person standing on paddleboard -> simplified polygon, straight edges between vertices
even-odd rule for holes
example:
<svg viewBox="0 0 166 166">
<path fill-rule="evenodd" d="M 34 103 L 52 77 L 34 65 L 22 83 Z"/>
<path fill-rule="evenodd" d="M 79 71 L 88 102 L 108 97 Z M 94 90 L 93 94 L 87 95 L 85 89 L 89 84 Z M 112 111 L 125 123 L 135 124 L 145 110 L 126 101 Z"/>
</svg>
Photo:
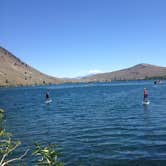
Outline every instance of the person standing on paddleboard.
<svg viewBox="0 0 166 166">
<path fill-rule="evenodd" d="M 45 97 L 46 97 L 46 101 L 47 100 L 50 98 L 49 93 L 47 90 Z"/>
<path fill-rule="evenodd" d="M 146 88 L 144 88 L 144 102 L 147 102 L 148 100 L 148 92 Z"/>
</svg>

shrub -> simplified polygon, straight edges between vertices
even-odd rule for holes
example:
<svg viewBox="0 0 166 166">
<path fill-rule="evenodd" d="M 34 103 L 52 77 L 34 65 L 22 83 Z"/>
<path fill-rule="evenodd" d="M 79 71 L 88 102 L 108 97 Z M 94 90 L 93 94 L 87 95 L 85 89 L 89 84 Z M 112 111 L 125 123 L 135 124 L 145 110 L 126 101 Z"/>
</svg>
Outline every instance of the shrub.
<svg viewBox="0 0 166 166">
<path fill-rule="evenodd" d="M 38 160 L 36 161 L 38 166 L 64 166 L 64 164 L 63 163 L 58 161 L 58 158 L 59 154 L 55 149 L 55 145 L 49 145 L 45 147 L 41 147 L 39 144 L 35 144 L 35 151 L 32 153 L 36 156 L 38 156 Z"/>
</svg>

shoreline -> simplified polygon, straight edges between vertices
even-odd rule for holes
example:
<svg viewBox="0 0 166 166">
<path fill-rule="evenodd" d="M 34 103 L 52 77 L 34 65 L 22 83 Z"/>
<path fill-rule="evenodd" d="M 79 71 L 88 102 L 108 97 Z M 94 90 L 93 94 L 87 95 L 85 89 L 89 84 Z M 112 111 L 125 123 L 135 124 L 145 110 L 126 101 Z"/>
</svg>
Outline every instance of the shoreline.
<svg viewBox="0 0 166 166">
<path fill-rule="evenodd" d="M 104 81 L 72 81 L 60 83 L 48 84 L 40 84 L 24 85 L 18 85 L 20 84 L 16 85 L 0 85 L 0 88 L 15 88 L 19 87 L 17 88 L 26 87 L 32 87 L 47 86 L 51 86 L 60 85 L 75 84 L 83 84 L 98 83 L 114 83 L 118 82 L 116 83 L 123 82 L 124 82 L 141 81 L 139 82 L 144 81 L 153 81 L 156 79 L 137 79 L 135 80 L 120 80 Z M 166 81 L 166 79 L 161 79 L 162 81 Z M 165 82 L 161 83 L 164 84 L 164 83 Z M 161 85 L 160 83 L 159 85 Z"/>
</svg>

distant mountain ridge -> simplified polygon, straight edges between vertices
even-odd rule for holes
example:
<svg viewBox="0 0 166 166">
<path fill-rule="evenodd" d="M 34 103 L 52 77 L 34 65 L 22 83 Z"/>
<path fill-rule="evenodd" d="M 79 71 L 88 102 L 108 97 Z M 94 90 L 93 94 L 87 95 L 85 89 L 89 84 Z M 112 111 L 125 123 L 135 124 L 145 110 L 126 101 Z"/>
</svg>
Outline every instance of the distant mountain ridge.
<svg viewBox="0 0 166 166">
<path fill-rule="evenodd" d="M 124 69 L 112 72 L 96 74 L 92 76 L 88 76 L 81 79 L 80 80 L 80 81 L 85 82 L 110 82 L 116 80 L 141 80 L 153 78 L 158 78 L 163 77 L 161 78 L 166 78 L 166 67 L 162 67 L 149 64 L 142 63 L 137 65 L 136 65 L 129 68 Z"/>
<path fill-rule="evenodd" d="M 18 58 L 3 47 L 0 47 L 0 86 L 18 86 L 33 85 L 52 84 L 62 83 L 64 81 L 61 79 L 57 78 L 46 75 L 35 69 L 29 65 L 23 62 Z"/>
<path fill-rule="evenodd" d="M 47 75 L 41 72 L 27 64 L 22 61 L 14 55 L 4 48 L 0 47 L 0 86 L 18 86 L 35 85 L 56 84 L 65 83 L 96 82 L 110 82 L 116 80 L 141 80 L 153 78 L 165 78 L 166 80 L 166 67 L 162 67 L 149 64 L 142 63 L 129 68 L 124 69 L 112 72 L 95 74 L 82 77 L 72 78 L 63 78 L 63 79 L 50 76 Z"/>
</svg>

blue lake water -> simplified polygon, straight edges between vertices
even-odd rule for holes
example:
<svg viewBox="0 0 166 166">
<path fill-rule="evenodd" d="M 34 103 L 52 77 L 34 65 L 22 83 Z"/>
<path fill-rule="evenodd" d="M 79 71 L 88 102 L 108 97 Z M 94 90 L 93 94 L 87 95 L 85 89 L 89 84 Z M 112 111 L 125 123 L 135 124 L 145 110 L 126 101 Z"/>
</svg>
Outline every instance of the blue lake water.
<svg viewBox="0 0 166 166">
<path fill-rule="evenodd" d="M 58 149 L 61 153 L 61 158 L 67 166 L 107 166 L 114 165 L 118 166 L 125 165 L 160 165 L 166 166 L 166 85 L 158 85 L 154 86 L 152 81 L 142 81 L 136 82 L 132 81 L 130 82 L 109 83 L 87 84 L 74 84 L 38 87 L 4 88 L 0 88 L 0 107 L 6 110 L 6 119 L 5 123 L 7 130 L 14 134 L 14 138 L 22 141 L 22 146 L 17 150 L 17 154 L 23 153 L 26 148 L 33 148 L 34 141 L 44 144 L 54 143 L 58 145 Z M 143 91 L 143 87 L 147 87 L 149 92 L 150 105 L 146 106 L 142 106 Z M 49 89 L 53 101 L 49 106 L 44 103 L 45 92 Z M 29 152 L 26 159 L 29 166 L 34 165 Z"/>
</svg>

